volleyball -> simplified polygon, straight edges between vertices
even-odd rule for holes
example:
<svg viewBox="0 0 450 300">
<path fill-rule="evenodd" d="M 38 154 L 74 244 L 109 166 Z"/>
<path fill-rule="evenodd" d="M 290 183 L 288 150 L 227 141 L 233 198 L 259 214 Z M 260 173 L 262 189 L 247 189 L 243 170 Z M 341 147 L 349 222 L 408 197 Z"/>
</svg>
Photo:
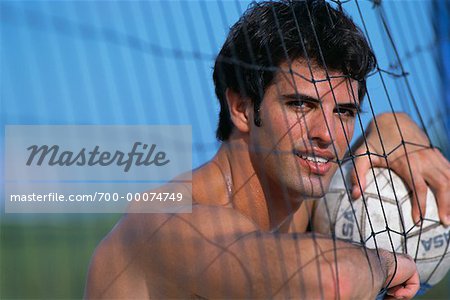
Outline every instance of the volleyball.
<svg viewBox="0 0 450 300">
<path fill-rule="evenodd" d="M 416 262 L 420 278 L 422 290 L 430 288 L 444 278 L 450 267 L 450 251 L 449 247 L 450 233 L 450 227 L 445 227 L 440 223 L 435 198 L 432 191 L 428 188 L 426 203 L 426 213 L 422 224 L 415 225 L 412 218 L 411 211 L 412 192 L 405 184 L 400 177 L 391 170 L 378 168 L 370 169 L 366 177 L 367 186 L 363 194 L 359 199 L 351 200 L 351 191 L 345 187 L 351 188 L 350 175 L 353 166 L 352 162 L 342 166 L 342 173 L 338 170 L 331 182 L 329 193 L 317 202 L 313 218 L 313 227 L 314 231 L 325 234 L 334 234 L 336 238 L 363 244 L 370 248 L 382 248 L 393 252 L 409 254 Z"/>
</svg>

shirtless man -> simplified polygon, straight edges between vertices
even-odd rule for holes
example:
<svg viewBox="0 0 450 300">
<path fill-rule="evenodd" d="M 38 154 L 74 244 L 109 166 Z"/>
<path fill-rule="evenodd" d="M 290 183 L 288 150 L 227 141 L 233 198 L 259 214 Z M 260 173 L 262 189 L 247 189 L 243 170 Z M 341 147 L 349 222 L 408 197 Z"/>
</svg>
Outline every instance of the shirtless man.
<svg viewBox="0 0 450 300">
<path fill-rule="evenodd" d="M 375 57 L 361 33 L 346 15 L 321 1 L 302 2 L 270 2 L 253 5 L 232 28 L 215 64 L 214 79 L 221 109 L 217 135 L 222 144 L 215 157 L 192 173 L 192 198 L 194 203 L 191 214 L 126 214 L 97 248 L 91 262 L 85 296 L 92 299 L 101 298 L 237 298 L 374 299 L 382 288 L 387 288 L 391 298 L 412 298 L 420 286 L 415 264 L 409 257 L 382 250 L 371 250 L 307 232 L 309 208 L 306 204 L 324 195 L 332 177 L 349 148 L 359 107 L 365 95 L 365 78 L 375 65 Z M 434 148 L 420 149 L 409 146 L 396 151 L 385 160 L 372 156 L 373 165 L 391 167 L 408 181 L 409 168 L 413 168 L 416 196 L 413 207 L 413 216 L 420 221 L 419 207 L 424 211 L 423 184 L 429 183 L 436 193 L 442 221 L 447 223 L 449 191 L 441 179 L 450 178 L 448 161 Z M 384 114 L 376 118 L 386 153 L 402 142 L 394 118 L 398 121 L 404 139 L 422 144 L 427 143 L 427 139 L 417 126 L 404 114 Z M 361 154 L 370 151 L 382 154 L 383 150 L 373 121 L 367 132 L 367 141 L 352 154 Z M 358 157 L 354 174 L 365 174 L 370 164 L 367 157 Z M 353 193 L 356 197 L 365 184 L 356 185 Z"/>
</svg>

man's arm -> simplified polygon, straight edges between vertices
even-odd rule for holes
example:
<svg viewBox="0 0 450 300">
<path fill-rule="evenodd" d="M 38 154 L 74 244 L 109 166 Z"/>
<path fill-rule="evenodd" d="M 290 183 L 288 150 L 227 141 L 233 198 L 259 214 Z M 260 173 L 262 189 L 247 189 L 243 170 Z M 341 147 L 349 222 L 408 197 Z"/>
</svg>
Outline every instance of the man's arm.
<svg viewBox="0 0 450 300">
<path fill-rule="evenodd" d="M 366 130 L 366 138 L 361 138 L 356 144 L 354 155 L 359 156 L 355 161 L 356 169 L 352 173 L 353 188 L 352 195 L 355 199 L 360 196 L 365 187 L 365 176 L 370 167 L 389 167 L 399 175 L 413 192 L 412 211 L 413 220 L 418 223 L 420 219 L 420 211 L 425 216 L 427 184 L 435 195 L 439 211 L 440 220 L 443 224 L 450 225 L 450 163 L 440 152 L 437 148 L 430 148 L 430 142 L 424 133 L 411 119 L 406 113 L 386 113 L 378 116 L 371 122 Z M 376 155 L 365 155 L 368 151 Z M 387 158 L 381 157 L 385 153 Z"/>
<path fill-rule="evenodd" d="M 373 299 L 381 288 L 393 277 L 392 286 L 397 286 L 397 293 L 411 297 L 417 289 L 418 279 L 414 263 L 407 257 L 397 255 L 396 262 L 390 253 L 381 249 L 379 258 L 376 252 L 346 243 L 312 235 L 278 234 L 260 232 L 253 223 L 232 209 L 203 206 L 194 206 L 192 214 L 132 214 L 125 216 L 112 232 L 98 247 L 91 263 L 86 291 L 86 298 L 112 298 L 147 297 L 157 290 L 165 289 L 165 297 L 185 297 L 193 295 L 209 298 L 263 298 L 282 297 L 309 298 Z"/>
</svg>

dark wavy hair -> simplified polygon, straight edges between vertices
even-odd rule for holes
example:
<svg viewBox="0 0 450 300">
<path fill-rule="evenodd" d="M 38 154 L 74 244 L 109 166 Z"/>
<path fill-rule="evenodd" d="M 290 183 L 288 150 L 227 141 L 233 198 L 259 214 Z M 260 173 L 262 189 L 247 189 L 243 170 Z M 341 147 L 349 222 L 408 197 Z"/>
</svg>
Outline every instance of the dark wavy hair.
<svg viewBox="0 0 450 300">
<path fill-rule="evenodd" d="M 313 65 L 335 71 L 339 71 L 353 79 L 358 80 L 358 97 L 361 102 L 366 92 L 366 84 L 365 79 L 368 74 L 376 66 L 376 58 L 361 31 L 341 8 L 336 9 L 323 0 L 284 1 L 268 1 L 257 3 L 252 3 L 236 24 L 232 26 L 225 42 L 215 61 L 213 76 L 215 91 L 220 103 L 219 121 L 216 136 L 219 140 L 224 141 L 228 139 L 234 127 L 230 117 L 225 92 L 228 87 L 246 98 L 250 98 L 253 104 L 255 112 L 255 124 L 260 126 L 259 109 L 265 90 L 272 82 L 280 65 L 285 62 L 300 59 L 305 59 Z"/>
</svg>

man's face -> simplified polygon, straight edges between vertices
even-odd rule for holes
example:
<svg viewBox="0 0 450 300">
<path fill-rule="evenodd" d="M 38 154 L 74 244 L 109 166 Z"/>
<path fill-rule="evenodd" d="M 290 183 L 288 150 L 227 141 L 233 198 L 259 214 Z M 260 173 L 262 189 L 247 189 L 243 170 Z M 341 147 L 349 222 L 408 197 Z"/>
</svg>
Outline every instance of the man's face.
<svg viewBox="0 0 450 300">
<path fill-rule="evenodd" d="M 328 189 L 330 181 L 338 166 L 336 160 L 342 158 L 353 135 L 355 118 L 359 107 L 357 96 L 358 85 L 356 81 L 343 78 L 332 78 L 336 76 L 343 76 L 338 72 L 329 72 L 330 81 L 325 80 L 326 74 L 323 69 L 315 68 L 310 71 L 306 63 L 297 60 L 292 66 L 293 75 L 288 73 L 289 68 L 287 64 L 282 64 L 280 69 L 287 72 L 278 72 L 272 85 L 267 88 L 260 108 L 260 117 L 263 124 L 259 127 L 252 123 L 250 133 L 251 158 L 258 175 L 262 181 L 263 185 L 268 184 L 288 193 L 306 198 L 312 198 L 321 197 Z M 311 83 L 311 71 L 315 80 L 316 84 Z"/>
</svg>

